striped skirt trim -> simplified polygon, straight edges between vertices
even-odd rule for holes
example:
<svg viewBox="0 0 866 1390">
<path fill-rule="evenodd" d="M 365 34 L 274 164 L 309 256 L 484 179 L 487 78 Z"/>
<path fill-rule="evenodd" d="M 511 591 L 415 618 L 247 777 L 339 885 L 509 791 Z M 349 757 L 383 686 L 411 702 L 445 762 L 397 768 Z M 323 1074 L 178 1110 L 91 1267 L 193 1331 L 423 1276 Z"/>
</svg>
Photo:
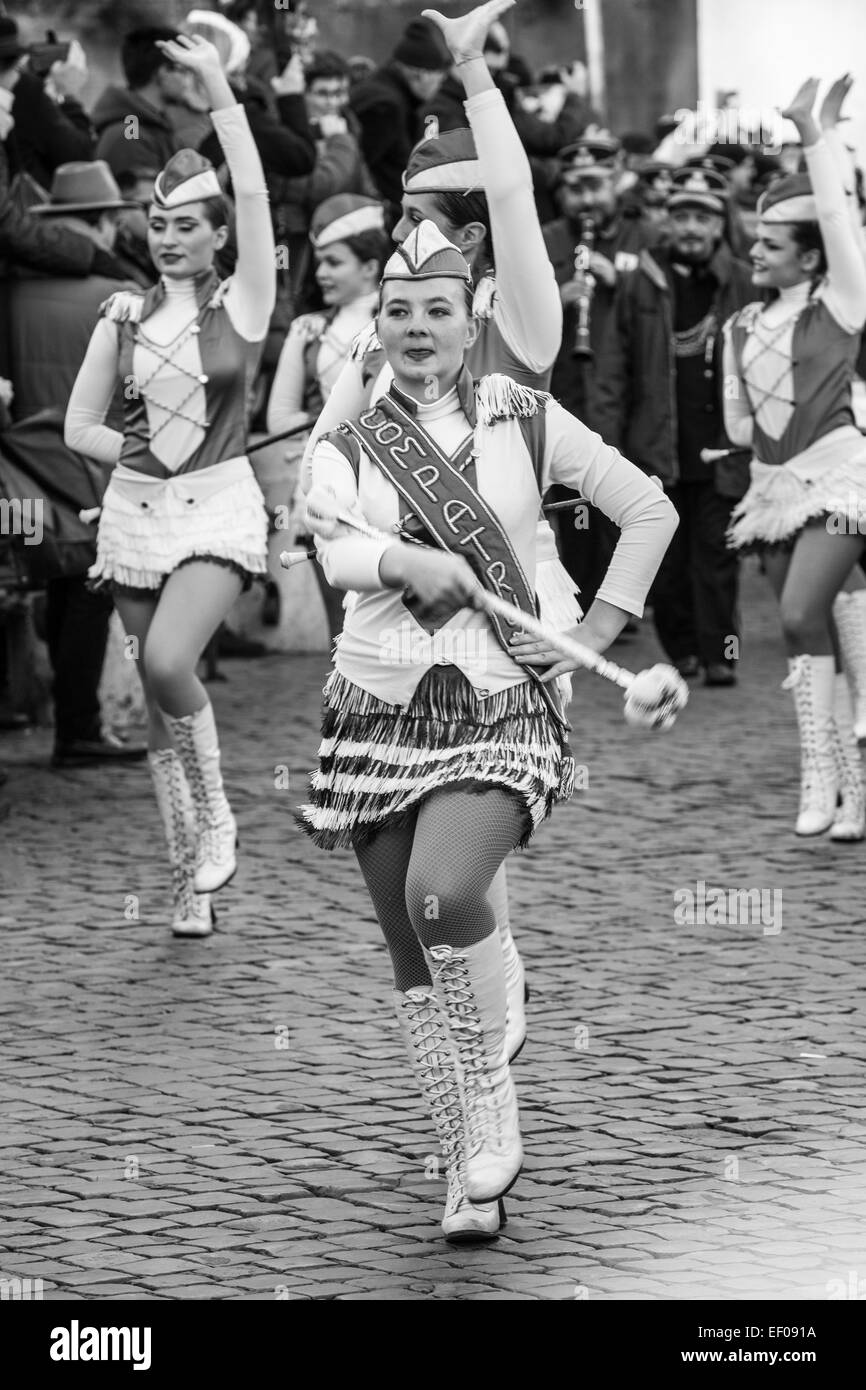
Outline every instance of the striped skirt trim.
<svg viewBox="0 0 866 1390">
<path fill-rule="evenodd" d="M 334 670 L 327 681 L 318 770 L 311 777 L 312 802 L 301 807 L 296 817 L 301 828 L 323 849 L 350 847 L 371 838 L 381 827 L 413 813 L 436 791 L 461 787 L 481 791 L 498 786 L 518 796 L 526 812 L 523 846 L 558 802 L 572 795 L 574 762 L 536 688 L 527 681 L 481 700 L 456 667 L 434 667 L 424 675 L 407 710 L 375 698 Z"/>
</svg>

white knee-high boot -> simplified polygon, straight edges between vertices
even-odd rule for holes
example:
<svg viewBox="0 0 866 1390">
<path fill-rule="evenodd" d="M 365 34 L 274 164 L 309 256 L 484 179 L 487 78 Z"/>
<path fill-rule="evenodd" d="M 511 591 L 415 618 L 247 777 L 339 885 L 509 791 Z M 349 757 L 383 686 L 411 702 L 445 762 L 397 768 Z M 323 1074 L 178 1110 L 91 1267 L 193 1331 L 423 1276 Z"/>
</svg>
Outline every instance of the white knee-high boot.
<svg viewBox="0 0 866 1390">
<path fill-rule="evenodd" d="M 179 717 L 163 715 L 186 774 L 194 807 L 197 837 L 194 886 L 197 892 L 213 892 L 224 886 L 236 872 L 237 826 L 224 792 L 220 768 L 220 749 L 212 707 L 209 701 L 203 708 L 191 715 Z"/>
<path fill-rule="evenodd" d="M 506 994 L 501 948 L 496 931 L 478 943 L 456 949 L 443 943 L 424 950 L 438 1004 L 446 1020 L 456 1057 L 462 1097 L 465 1131 L 466 1193 L 472 1203 L 491 1203 L 508 1192 L 521 1170 L 523 1155 L 516 1095 L 505 1050 Z"/>
<path fill-rule="evenodd" d="M 854 711 L 854 731 L 858 741 L 866 741 L 866 589 L 849 592 L 840 592 L 834 601 L 832 610 L 838 634 L 844 673 L 849 685 Z"/>
<path fill-rule="evenodd" d="M 495 1239 L 506 1219 L 502 1201 L 476 1205 L 466 1196 L 463 1110 L 455 1060 L 448 1029 L 431 986 L 423 986 L 405 992 L 393 991 L 393 998 L 402 1036 L 414 1071 L 435 1126 L 445 1161 L 448 1187 L 442 1229 L 446 1239 L 454 1243 L 473 1243 Z"/>
<path fill-rule="evenodd" d="M 835 711 L 837 765 L 840 783 L 841 801 L 830 834 L 832 839 L 838 841 L 862 841 L 866 832 L 866 796 L 860 752 L 852 718 L 852 703 L 848 682 L 843 674 L 837 674 L 835 680 Z"/>
<path fill-rule="evenodd" d="M 494 877 L 487 895 L 488 901 L 494 913 L 502 951 L 507 997 L 506 1040 L 506 1050 L 508 1058 L 513 1061 L 524 1045 L 526 1038 L 525 1004 L 529 997 L 524 968 L 510 929 L 510 919 L 506 867 L 504 862 Z"/>
<path fill-rule="evenodd" d="M 197 894 L 194 889 L 195 855 L 195 824 L 191 796 L 182 765 L 174 749 L 163 749 L 149 754 L 148 759 L 157 803 L 165 834 L 171 868 L 174 905 L 172 932 L 180 936 L 205 936 L 212 932 L 214 915 L 209 894 Z"/>
<path fill-rule="evenodd" d="M 837 760 L 834 713 L 835 693 L 835 662 L 833 657 L 804 654 L 789 659 L 789 674 L 782 687 L 793 690 L 800 742 L 801 760 L 801 784 L 799 813 L 794 833 L 804 836 L 819 834 L 827 830 L 834 822 L 840 783 Z"/>
</svg>

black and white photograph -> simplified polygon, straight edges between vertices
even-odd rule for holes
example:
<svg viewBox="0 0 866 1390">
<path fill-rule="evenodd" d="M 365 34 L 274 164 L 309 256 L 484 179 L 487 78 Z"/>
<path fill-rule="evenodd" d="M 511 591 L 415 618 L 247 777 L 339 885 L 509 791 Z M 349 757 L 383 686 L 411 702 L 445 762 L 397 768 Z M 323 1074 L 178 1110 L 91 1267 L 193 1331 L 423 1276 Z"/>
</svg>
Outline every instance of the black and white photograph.
<svg viewBox="0 0 866 1390">
<path fill-rule="evenodd" d="M 640 1338 L 655 1329 L 657 1374 L 686 1363 L 809 1363 L 825 1371 L 856 1319 L 833 1304 L 866 1300 L 866 10 L 862 0 L 457 0 L 199 0 L 1 0 L 0 42 L 0 1303 L 48 1304 L 38 1338 L 23 1309 L 3 1311 L 31 1371 L 109 1362 L 169 1380 L 160 1313 L 234 1327 L 239 1302 L 569 1302 L 581 1346 L 613 1337 L 647 1374 Z M 290 1315 L 272 1309 L 257 1325 L 282 1338 Z"/>
</svg>

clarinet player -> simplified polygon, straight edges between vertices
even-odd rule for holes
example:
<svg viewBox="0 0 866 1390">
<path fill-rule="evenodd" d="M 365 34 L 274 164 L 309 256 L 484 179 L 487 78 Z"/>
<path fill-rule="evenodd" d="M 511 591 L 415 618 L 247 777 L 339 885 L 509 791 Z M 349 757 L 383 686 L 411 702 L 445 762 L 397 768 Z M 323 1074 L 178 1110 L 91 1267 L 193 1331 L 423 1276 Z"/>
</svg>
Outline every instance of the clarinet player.
<svg viewBox="0 0 866 1390">
<path fill-rule="evenodd" d="M 545 243 L 559 283 L 564 313 L 563 339 L 550 382 L 553 395 L 571 412 L 594 429 L 596 357 L 613 302 L 618 277 L 636 267 L 639 250 L 650 242 L 652 234 L 641 219 L 623 206 L 616 192 L 621 163 L 620 142 L 610 135 L 585 136 L 560 151 L 554 197 L 561 215 L 543 228 Z M 580 600 L 584 610 L 592 603 L 616 545 L 617 531 L 609 519 L 585 505 L 578 510 L 553 511 L 563 562 L 581 591 Z M 573 496 L 563 488 L 555 488 L 550 500 L 566 501 Z"/>
</svg>

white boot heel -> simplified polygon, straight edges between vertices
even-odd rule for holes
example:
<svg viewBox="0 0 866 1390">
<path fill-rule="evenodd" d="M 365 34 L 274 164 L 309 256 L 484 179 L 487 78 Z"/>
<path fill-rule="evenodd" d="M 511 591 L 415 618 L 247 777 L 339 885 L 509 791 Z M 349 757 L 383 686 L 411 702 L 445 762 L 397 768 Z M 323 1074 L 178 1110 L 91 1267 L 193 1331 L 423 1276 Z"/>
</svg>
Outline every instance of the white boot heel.
<svg viewBox="0 0 866 1390">
<path fill-rule="evenodd" d="M 789 659 L 789 675 L 783 683 L 783 688 L 793 690 L 800 742 L 801 766 L 800 806 L 794 833 L 800 836 L 813 836 L 827 831 L 834 822 L 840 787 L 835 741 L 834 705 L 835 693 L 835 665 L 833 656 L 813 656 L 805 654 Z"/>
</svg>

